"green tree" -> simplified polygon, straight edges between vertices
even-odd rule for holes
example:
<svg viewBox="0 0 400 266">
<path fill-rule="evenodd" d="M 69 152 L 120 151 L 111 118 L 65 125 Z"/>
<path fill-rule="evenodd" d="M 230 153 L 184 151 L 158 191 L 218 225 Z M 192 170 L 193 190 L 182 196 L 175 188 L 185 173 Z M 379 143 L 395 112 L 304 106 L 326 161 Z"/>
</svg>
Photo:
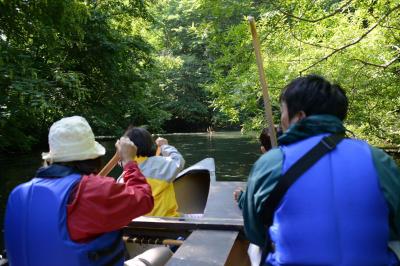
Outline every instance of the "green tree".
<svg viewBox="0 0 400 266">
<path fill-rule="evenodd" d="M 210 83 L 209 57 L 206 46 L 207 38 L 198 28 L 203 19 L 198 11 L 198 1 L 190 0 L 181 1 L 175 0 L 158 1 L 152 8 L 156 22 L 152 30 L 158 37 L 153 41 L 158 53 L 157 59 L 159 68 L 159 95 L 157 98 L 158 106 L 170 114 L 170 118 L 166 122 L 164 126 L 166 129 L 176 131 L 176 130 L 185 131 L 204 129 L 211 123 L 211 110 L 208 106 L 210 101 L 208 93 L 204 89 L 205 84 Z"/>
<path fill-rule="evenodd" d="M 93 126 L 97 134 L 120 134 L 130 121 L 135 124 L 145 124 L 150 121 L 157 128 L 163 123 L 163 119 L 153 120 L 162 111 L 159 107 L 149 108 L 148 104 L 151 73 L 155 71 L 151 47 L 134 28 L 137 21 L 151 21 L 144 2 L 139 0 L 123 1 L 62 1 L 0 1 L 0 150 L 29 150 L 33 145 L 45 140 L 49 124 L 64 116 L 79 114 L 85 116 Z"/>
<path fill-rule="evenodd" d="M 400 6 L 397 1 L 314 1 L 304 0 L 298 1 L 282 0 L 265 3 L 241 2 L 250 9 L 255 6 L 258 29 L 261 40 L 263 54 L 276 117 L 278 117 L 278 96 L 282 87 L 295 77 L 311 73 L 317 73 L 339 83 L 345 88 L 351 102 L 347 126 L 358 135 L 380 144 L 400 144 L 399 132 L 400 124 L 400 95 L 398 91 L 400 74 L 400 56 L 399 43 L 400 37 L 399 16 Z M 262 101 L 247 22 L 244 18 L 240 21 L 233 23 L 228 27 L 218 21 L 211 23 L 215 29 L 227 27 L 225 32 L 214 31 L 215 38 L 210 38 L 210 47 L 215 47 L 212 52 L 217 56 L 212 70 L 215 82 L 208 87 L 215 97 L 214 105 L 227 114 L 230 119 L 243 123 L 245 128 L 259 128 L 263 123 Z M 205 8 L 217 5 L 222 7 L 225 1 L 202 1 Z"/>
</svg>

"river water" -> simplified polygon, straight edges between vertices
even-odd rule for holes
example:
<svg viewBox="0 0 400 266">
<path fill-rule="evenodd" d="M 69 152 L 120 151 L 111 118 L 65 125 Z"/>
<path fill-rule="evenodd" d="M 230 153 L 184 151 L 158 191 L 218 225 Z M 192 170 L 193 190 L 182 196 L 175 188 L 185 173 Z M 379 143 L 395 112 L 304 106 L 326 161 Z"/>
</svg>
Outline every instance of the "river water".
<svg viewBox="0 0 400 266">
<path fill-rule="evenodd" d="M 216 163 L 216 172 L 217 180 L 230 181 L 244 181 L 246 180 L 251 167 L 260 155 L 260 149 L 257 140 L 254 136 L 243 135 L 239 132 L 218 132 L 211 135 L 204 133 L 190 133 L 168 134 L 160 135 L 168 140 L 169 144 L 175 146 L 181 153 L 185 159 L 185 168 L 188 167 L 205 158 L 210 157 L 214 158 Z M 114 141 L 108 141 L 106 142 L 101 142 L 106 148 L 108 152 L 106 156 L 108 162 L 109 157 L 115 152 Z M 118 177 L 122 169 L 115 169 L 111 172 L 111 176 Z"/>
<path fill-rule="evenodd" d="M 188 167 L 201 160 L 208 157 L 214 157 L 216 164 L 216 172 L 217 180 L 240 181 L 245 181 L 252 165 L 260 155 L 259 145 L 257 139 L 253 136 L 243 135 L 239 132 L 217 132 L 210 135 L 206 133 L 176 134 L 166 134 L 161 136 L 168 139 L 169 143 L 174 146 L 181 152 L 184 157 L 186 162 L 185 167 Z M 41 166 L 42 162 L 40 155 L 42 151 L 35 151 L 28 154 L 16 156 L 0 156 L 0 228 L 3 228 L 4 209 L 8 195 L 15 186 L 21 183 L 28 181 L 34 174 L 37 169 Z M 101 141 L 107 151 L 104 162 L 107 162 L 115 152 L 114 141 Z M 117 168 L 112 171 L 110 175 L 116 177 L 122 172 Z M 3 249 L 3 238 L 1 233 L 0 238 L 0 249 Z"/>
</svg>

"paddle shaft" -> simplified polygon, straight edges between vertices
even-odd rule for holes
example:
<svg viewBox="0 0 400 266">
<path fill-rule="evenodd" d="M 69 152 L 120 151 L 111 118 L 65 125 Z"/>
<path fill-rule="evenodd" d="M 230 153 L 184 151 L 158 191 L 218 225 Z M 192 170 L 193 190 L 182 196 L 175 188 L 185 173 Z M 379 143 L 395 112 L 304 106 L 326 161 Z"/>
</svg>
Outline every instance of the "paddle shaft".
<svg viewBox="0 0 400 266">
<path fill-rule="evenodd" d="M 277 141 L 275 129 L 273 121 L 272 109 L 269 97 L 268 88 L 264 71 L 263 62 L 262 56 L 260 50 L 260 45 L 256 29 L 255 21 L 253 17 L 249 16 L 248 19 L 252 35 L 253 44 L 255 52 L 256 60 L 258 68 L 259 78 L 261 85 L 263 94 L 263 98 L 265 111 L 265 117 L 267 124 L 269 128 L 269 135 L 271 142 L 272 147 L 277 147 Z"/>
<path fill-rule="evenodd" d="M 126 242 L 136 243 L 145 244 L 158 244 L 167 245 L 180 246 L 182 245 L 184 241 L 180 240 L 170 239 L 165 239 L 159 240 L 158 238 L 154 240 L 155 239 L 145 239 L 144 237 L 140 238 L 132 238 L 125 236 L 124 235 L 123 240 Z"/>
<path fill-rule="evenodd" d="M 109 161 L 98 174 L 100 176 L 107 176 L 117 164 L 120 158 L 118 151 L 114 154 L 114 155 Z"/>
</svg>

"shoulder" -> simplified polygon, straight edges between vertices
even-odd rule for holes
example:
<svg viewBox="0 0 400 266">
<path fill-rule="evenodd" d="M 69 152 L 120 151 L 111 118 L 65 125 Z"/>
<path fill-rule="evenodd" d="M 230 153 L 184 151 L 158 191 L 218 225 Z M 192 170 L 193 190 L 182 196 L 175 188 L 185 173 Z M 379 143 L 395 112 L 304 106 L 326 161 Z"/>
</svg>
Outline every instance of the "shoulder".
<svg viewBox="0 0 400 266">
<path fill-rule="evenodd" d="M 284 157 L 284 153 L 280 147 L 279 147 L 272 149 L 266 153 L 261 156 L 255 163 L 253 167 L 253 171 L 258 170 L 274 168 L 275 167 L 281 165 Z"/>
<path fill-rule="evenodd" d="M 387 172 L 385 173 L 391 172 L 396 174 L 396 176 L 400 177 L 400 170 L 398 166 L 394 160 L 391 156 L 381 149 L 371 146 L 369 146 L 371 153 L 371 154 L 375 167 L 377 167 L 378 172 L 383 173 Z"/>
<path fill-rule="evenodd" d="M 155 168 L 169 164 L 171 160 L 170 161 L 169 157 L 159 156 L 151 156 L 153 157 L 148 157 L 148 159 L 143 162 L 144 163 L 139 164 L 140 169 L 142 170 L 148 168 L 153 169 L 151 168 L 157 167 Z"/>
<path fill-rule="evenodd" d="M 275 147 L 266 153 L 261 156 L 257 161 L 275 161 L 279 160 L 283 157 L 283 153 L 281 147 Z"/>
<path fill-rule="evenodd" d="M 112 187 L 113 186 L 119 186 L 124 184 L 118 184 L 113 178 L 109 177 L 98 176 L 96 175 L 90 174 L 92 175 L 84 175 L 78 184 L 80 192 L 84 191 L 95 190 L 93 191 L 100 190 L 99 188 L 103 188 L 103 189 Z"/>
<path fill-rule="evenodd" d="M 29 187 L 31 186 L 31 181 L 30 181 L 17 185 L 19 186 L 14 187 L 10 194 L 9 194 L 8 199 L 9 203 L 11 200 L 17 199 L 24 195 L 25 194 L 29 191 Z"/>
<path fill-rule="evenodd" d="M 10 197 L 15 194 L 26 194 L 30 191 L 32 186 L 36 183 L 41 182 L 42 179 L 40 178 L 35 177 L 30 180 L 21 184 L 20 184 L 13 188 L 13 189 L 10 194 Z"/>
<path fill-rule="evenodd" d="M 369 146 L 372 156 L 374 159 L 375 160 L 383 160 L 381 161 L 389 160 L 393 160 L 391 156 L 386 153 L 386 152 L 379 148 L 373 146 Z"/>
<path fill-rule="evenodd" d="M 269 151 L 263 155 L 257 160 L 252 169 L 249 178 L 249 183 L 257 183 L 261 181 L 265 183 L 265 177 L 269 177 L 268 180 L 276 179 L 281 175 L 284 156 L 284 154 L 280 147 L 278 147 Z"/>
<path fill-rule="evenodd" d="M 358 149 L 358 151 L 364 150 L 364 151 L 369 153 L 375 165 L 376 166 L 385 165 L 387 166 L 392 165 L 392 166 L 397 168 L 396 163 L 392 157 L 383 150 L 379 148 L 373 146 L 367 143 L 366 141 L 357 139 L 346 138 L 343 142 L 347 144 L 350 148 L 354 149 Z"/>
<path fill-rule="evenodd" d="M 174 160 L 173 161 L 170 157 L 158 156 L 154 156 L 150 157 L 145 161 L 139 165 L 140 169 L 144 176 L 158 179 L 169 180 L 172 178 L 174 178 L 179 170 L 179 167 Z"/>
</svg>

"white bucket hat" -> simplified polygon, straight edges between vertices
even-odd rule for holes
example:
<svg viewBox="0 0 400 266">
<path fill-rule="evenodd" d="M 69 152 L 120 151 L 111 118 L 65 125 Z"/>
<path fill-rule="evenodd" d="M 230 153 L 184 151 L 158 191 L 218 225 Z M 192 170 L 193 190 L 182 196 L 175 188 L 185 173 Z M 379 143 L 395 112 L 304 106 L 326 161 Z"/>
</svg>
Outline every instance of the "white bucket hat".
<svg viewBox="0 0 400 266">
<path fill-rule="evenodd" d="M 105 154 L 105 148 L 94 139 L 94 135 L 90 126 L 84 117 L 77 116 L 73 116 L 64 118 L 54 123 L 50 128 L 48 139 L 50 151 L 47 153 L 42 153 L 42 158 L 47 161 L 52 162 L 66 162 L 93 159 Z"/>
</svg>

